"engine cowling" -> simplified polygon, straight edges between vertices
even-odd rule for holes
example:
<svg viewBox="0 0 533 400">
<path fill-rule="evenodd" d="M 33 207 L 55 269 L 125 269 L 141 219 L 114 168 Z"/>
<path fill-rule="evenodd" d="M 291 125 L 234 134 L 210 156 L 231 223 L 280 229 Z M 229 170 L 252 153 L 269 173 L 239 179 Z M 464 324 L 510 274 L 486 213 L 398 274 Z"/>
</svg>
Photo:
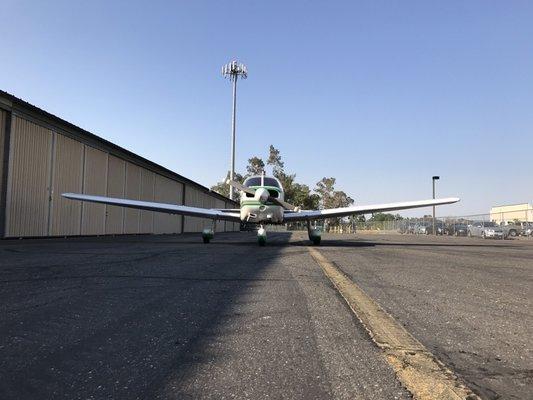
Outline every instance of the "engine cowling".
<svg viewBox="0 0 533 400">
<path fill-rule="evenodd" d="M 264 204 L 265 203 L 266 203 L 269 197 L 269 193 L 267 189 L 263 188 L 258 188 L 255 192 L 254 196 L 255 200 L 260 202 Z"/>
</svg>

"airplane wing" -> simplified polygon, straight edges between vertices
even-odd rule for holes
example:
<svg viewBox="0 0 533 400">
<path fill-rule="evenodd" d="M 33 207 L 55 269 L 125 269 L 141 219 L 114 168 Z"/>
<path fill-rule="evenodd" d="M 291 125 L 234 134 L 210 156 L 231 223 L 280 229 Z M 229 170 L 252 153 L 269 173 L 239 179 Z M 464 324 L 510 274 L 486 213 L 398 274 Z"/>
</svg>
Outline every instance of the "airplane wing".
<svg viewBox="0 0 533 400">
<path fill-rule="evenodd" d="M 391 203 L 348 207 L 318 210 L 303 210 L 294 212 L 286 210 L 284 214 L 284 221 L 291 222 L 289 221 L 309 220 L 342 217 L 357 214 L 366 214 L 416 208 L 432 206 L 455 203 L 459 201 L 459 198 L 446 198 L 442 199 L 437 199 L 414 201 Z"/>
<path fill-rule="evenodd" d="M 240 222 L 240 214 L 238 210 L 231 210 L 209 209 L 179 205 L 133 200 L 81 194 L 69 193 L 65 193 L 61 195 L 67 199 L 106 204 L 117 206 L 132 208 L 165 213 L 207 218 Z"/>
</svg>

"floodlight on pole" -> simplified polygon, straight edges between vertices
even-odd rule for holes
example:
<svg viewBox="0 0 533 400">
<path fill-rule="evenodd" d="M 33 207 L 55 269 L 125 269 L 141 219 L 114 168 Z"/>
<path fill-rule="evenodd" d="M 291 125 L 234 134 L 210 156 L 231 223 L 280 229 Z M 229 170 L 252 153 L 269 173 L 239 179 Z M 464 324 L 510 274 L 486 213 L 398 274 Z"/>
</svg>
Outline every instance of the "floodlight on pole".
<svg viewBox="0 0 533 400">
<path fill-rule="evenodd" d="M 222 75 L 226 78 L 230 79 L 233 84 L 233 99 L 232 122 L 232 130 L 231 153 L 231 159 L 230 180 L 234 181 L 235 167 L 235 142 L 236 120 L 236 105 L 237 85 L 237 81 L 239 77 L 246 80 L 248 71 L 245 65 L 234 60 L 227 64 L 222 67 Z M 234 187 L 230 186 L 230 199 L 233 200 L 233 188 Z"/>
</svg>

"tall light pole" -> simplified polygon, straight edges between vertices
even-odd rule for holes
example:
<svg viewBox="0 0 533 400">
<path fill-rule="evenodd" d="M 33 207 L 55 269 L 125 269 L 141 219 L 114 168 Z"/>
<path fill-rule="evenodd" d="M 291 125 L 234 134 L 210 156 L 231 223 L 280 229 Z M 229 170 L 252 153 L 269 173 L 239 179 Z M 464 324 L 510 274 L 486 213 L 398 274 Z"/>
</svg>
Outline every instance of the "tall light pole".
<svg viewBox="0 0 533 400">
<path fill-rule="evenodd" d="M 433 206 L 433 216 L 432 214 L 433 220 L 433 234 L 436 235 L 437 235 L 436 228 L 435 206 Z M 433 199 L 435 199 L 435 181 L 440 179 L 440 177 L 438 176 L 433 176 L 432 179 L 433 195 Z"/>
<path fill-rule="evenodd" d="M 232 123 L 232 136 L 231 155 L 231 159 L 230 180 L 234 180 L 235 168 L 235 142 L 236 120 L 236 105 L 237 85 L 237 81 L 239 76 L 244 79 L 248 78 L 247 77 L 247 68 L 245 65 L 234 60 L 227 64 L 222 67 L 222 75 L 227 78 L 231 80 L 233 84 L 233 100 Z M 234 194 L 232 185 L 230 188 L 230 199 L 233 200 Z"/>
</svg>

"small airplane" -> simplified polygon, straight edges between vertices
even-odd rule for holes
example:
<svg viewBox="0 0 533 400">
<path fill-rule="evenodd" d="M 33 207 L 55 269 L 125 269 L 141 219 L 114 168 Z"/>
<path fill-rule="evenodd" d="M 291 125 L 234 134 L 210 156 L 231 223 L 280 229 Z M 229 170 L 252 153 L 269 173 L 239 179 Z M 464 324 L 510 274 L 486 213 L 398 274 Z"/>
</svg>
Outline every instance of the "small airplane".
<svg viewBox="0 0 533 400">
<path fill-rule="evenodd" d="M 80 194 L 70 193 L 63 193 L 62 196 L 69 199 L 85 201 L 165 213 L 206 218 L 213 220 L 213 227 L 204 229 L 202 233 L 203 242 L 208 243 L 214 236 L 216 220 L 224 220 L 236 222 L 248 222 L 260 224 L 257 235 L 259 245 L 265 245 L 267 238 L 264 224 L 281 224 L 296 221 L 306 221 L 310 241 L 315 245 L 319 245 L 321 241 L 321 230 L 312 226 L 312 221 L 330 218 L 416 208 L 448 204 L 458 202 L 460 198 L 448 198 L 357 206 L 315 210 L 303 210 L 284 201 L 284 191 L 281 183 L 276 177 L 262 175 L 249 177 L 241 184 L 235 181 L 227 180 L 228 184 L 240 191 L 240 209 L 210 209 L 180 205 Z"/>
</svg>

